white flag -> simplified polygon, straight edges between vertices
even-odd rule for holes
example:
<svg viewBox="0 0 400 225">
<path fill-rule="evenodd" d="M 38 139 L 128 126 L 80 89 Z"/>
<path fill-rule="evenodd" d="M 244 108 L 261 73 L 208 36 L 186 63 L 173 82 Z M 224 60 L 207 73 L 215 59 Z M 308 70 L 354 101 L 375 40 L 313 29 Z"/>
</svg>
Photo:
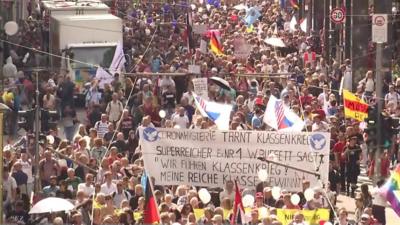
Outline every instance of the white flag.
<svg viewBox="0 0 400 225">
<path fill-rule="evenodd" d="M 303 32 L 307 32 L 307 18 L 306 18 L 301 22 L 300 27 Z"/>
<path fill-rule="evenodd" d="M 295 16 L 293 16 L 290 22 L 289 27 L 290 32 L 292 32 L 296 31 L 297 20 L 296 20 Z"/>
<path fill-rule="evenodd" d="M 229 126 L 230 116 L 232 109 L 232 105 L 224 104 L 222 104 L 214 102 L 207 101 L 203 99 L 199 96 L 194 93 L 193 94 L 194 98 L 197 109 L 199 110 L 202 115 L 202 116 L 207 117 L 215 123 L 219 130 L 229 130 Z"/>
<path fill-rule="evenodd" d="M 104 84 L 108 84 L 112 82 L 114 79 L 114 74 L 116 73 L 120 73 L 122 70 L 126 61 L 125 56 L 123 51 L 123 47 L 121 42 L 119 42 L 116 47 L 112 62 L 107 72 L 104 68 L 100 67 L 97 68 L 96 74 L 95 78 L 99 81 L 99 88 L 102 89 L 104 88 Z"/>
<path fill-rule="evenodd" d="M 278 99 L 271 95 L 266 108 L 263 119 L 264 123 L 275 129 L 279 131 L 288 131 L 299 132 L 303 129 L 305 124 L 303 120 L 296 114 L 284 105 L 283 101 Z"/>
</svg>

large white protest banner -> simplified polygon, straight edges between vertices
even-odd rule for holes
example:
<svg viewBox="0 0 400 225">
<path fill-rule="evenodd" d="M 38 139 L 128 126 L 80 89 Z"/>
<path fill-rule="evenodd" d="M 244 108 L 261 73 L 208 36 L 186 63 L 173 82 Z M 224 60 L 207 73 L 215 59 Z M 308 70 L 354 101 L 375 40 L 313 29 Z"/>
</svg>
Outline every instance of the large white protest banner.
<svg viewBox="0 0 400 225">
<path fill-rule="evenodd" d="M 254 188 L 260 181 L 257 175 L 259 170 L 266 170 L 268 174 L 267 182 L 272 186 L 278 186 L 289 191 L 301 191 L 303 180 L 310 180 L 311 187 L 320 185 L 316 176 L 271 163 L 262 162 L 256 158 L 261 157 L 269 157 L 272 153 L 277 162 L 312 172 L 318 172 L 321 176 L 321 180 L 325 185 L 328 181 L 329 163 L 329 149 L 330 133 L 300 132 L 296 133 L 243 131 L 231 131 L 154 128 L 149 127 L 139 129 L 145 168 L 150 175 L 155 178 L 155 183 L 159 185 L 168 185 L 187 184 L 196 186 L 223 187 L 226 181 L 236 179 L 242 187 Z"/>
</svg>

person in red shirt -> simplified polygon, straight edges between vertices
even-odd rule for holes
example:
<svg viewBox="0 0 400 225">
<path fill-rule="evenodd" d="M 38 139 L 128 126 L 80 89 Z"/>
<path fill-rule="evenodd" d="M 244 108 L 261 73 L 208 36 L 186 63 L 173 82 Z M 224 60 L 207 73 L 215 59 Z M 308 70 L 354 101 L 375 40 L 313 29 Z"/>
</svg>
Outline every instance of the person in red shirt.
<svg viewBox="0 0 400 225">
<path fill-rule="evenodd" d="M 333 150 L 334 155 L 335 153 L 335 166 L 338 167 L 338 168 L 340 172 L 340 181 L 341 191 L 344 192 L 345 190 L 345 168 L 346 162 L 345 158 L 343 154 L 346 146 L 346 139 L 344 133 L 340 132 L 338 135 L 338 142 L 334 145 Z"/>
<path fill-rule="evenodd" d="M 308 87 L 304 86 L 302 89 L 302 95 L 300 97 L 300 102 L 302 107 L 304 108 L 306 104 L 307 105 L 311 105 L 311 102 L 313 98 L 312 95 L 309 94 Z"/>
<path fill-rule="evenodd" d="M 113 164 L 114 161 L 119 160 L 120 160 L 120 156 L 118 154 L 118 149 L 115 147 L 111 147 L 110 152 L 110 154 L 107 159 L 109 161 L 109 165 Z"/>
<path fill-rule="evenodd" d="M 326 117 L 326 113 L 325 112 L 320 106 L 321 105 L 319 105 L 317 100 L 313 100 L 311 101 L 312 113 L 314 114 L 318 114 L 320 116 L 321 120 L 325 121 Z"/>
</svg>

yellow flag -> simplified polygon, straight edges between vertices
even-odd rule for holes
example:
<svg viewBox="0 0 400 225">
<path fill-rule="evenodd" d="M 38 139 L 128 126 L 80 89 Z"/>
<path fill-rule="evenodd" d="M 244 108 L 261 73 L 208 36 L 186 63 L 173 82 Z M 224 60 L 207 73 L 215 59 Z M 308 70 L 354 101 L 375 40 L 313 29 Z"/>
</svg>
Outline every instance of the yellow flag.
<svg viewBox="0 0 400 225">
<path fill-rule="evenodd" d="M 368 104 L 366 103 L 361 99 L 349 91 L 347 90 L 343 90 L 344 107 L 345 117 L 355 119 L 355 120 L 363 122 L 368 116 Z"/>
</svg>

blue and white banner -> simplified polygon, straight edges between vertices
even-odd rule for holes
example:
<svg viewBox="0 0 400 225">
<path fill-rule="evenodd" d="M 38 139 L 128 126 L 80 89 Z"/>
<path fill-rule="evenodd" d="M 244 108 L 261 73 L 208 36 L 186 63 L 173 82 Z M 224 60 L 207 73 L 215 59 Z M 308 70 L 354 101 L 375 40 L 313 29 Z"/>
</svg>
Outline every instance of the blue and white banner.
<svg viewBox="0 0 400 225">
<path fill-rule="evenodd" d="M 288 132 L 293 131 L 299 132 L 303 129 L 305 124 L 303 120 L 297 115 L 287 107 L 284 105 L 283 101 L 278 99 L 272 95 L 271 95 L 266 108 L 263 119 L 264 123 L 265 123 L 276 130 Z"/>
<path fill-rule="evenodd" d="M 330 134 L 315 132 L 295 132 L 237 131 L 204 130 L 190 129 L 173 129 L 148 127 L 139 129 L 141 148 L 143 153 L 144 165 L 150 177 L 154 177 L 156 185 L 177 185 L 181 184 L 208 187 L 224 187 L 226 181 L 237 179 L 241 187 L 253 189 L 260 182 L 257 171 L 266 170 L 268 174 L 267 182 L 272 186 L 277 186 L 289 191 L 301 191 L 303 179 L 310 181 L 311 187 L 320 186 L 318 180 L 315 176 L 272 163 L 268 163 L 258 160 L 259 157 L 266 158 L 280 163 L 320 174 L 321 180 L 325 185 L 328 181 L 329 165 L 329 152 Z"/>
<path fill-rule="evenodd" d="M 193 94 L 194 98 L 196 107 L 204 117 L 207 117 L 215 123 L 219 130 L 229 130 L 229 127 L 230 117 L 232 109 L 232 105 L 224 104 L 208 101 L 199 96 L 194 93 Z"/>
</svg>

